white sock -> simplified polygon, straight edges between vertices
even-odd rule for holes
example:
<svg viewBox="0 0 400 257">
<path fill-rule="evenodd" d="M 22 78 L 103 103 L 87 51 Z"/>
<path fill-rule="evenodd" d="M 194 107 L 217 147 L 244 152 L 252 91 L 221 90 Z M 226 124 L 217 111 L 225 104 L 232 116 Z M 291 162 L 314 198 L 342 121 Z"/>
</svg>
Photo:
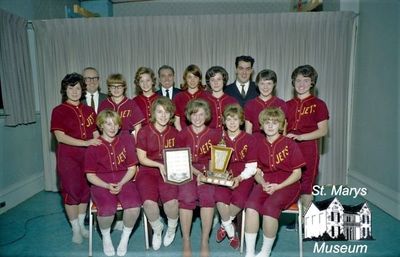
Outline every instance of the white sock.
<svg viewBox="0 0 400 257">
<path fill-rule="evenodd" d="M 178 224 L 178 222 L 179 218 L 176 219 L 168 218 L 168 229 L 170 228 L 175 230 Z"/>
<path fill-rule="evenodd" d="M 249 233 L 245 232 L 245 236 L 246 250 L 246 257 L 254 257 L 255 255 L 255 247 L 256 243 L 257 233 Z"/>
<path fill-rule="evenodd" d="M 232 238 L 234 236 L 235 232 L 235 230 L 231 220 L 230 219 L 227 221 L 222 221 L 222 225 L 224 228 L 229 238 Z"/>
<path fill-rule="evenodd" d="M 72 238 L 72 242 L 74 243 L 81 244 L 83 241 L 82 234 L 81 236 L 80 228 L 79 224 L 78 219 L 73 219 L 75 220 L 70 220 L 70 222 L 72 229 L 73 234 Z"/>
<path fill-rule="evenodd" d="M 106 229 L 99 229 L 101 230 L 103 245 L 103 251 L 106 256 L 113 256 L 115 255 L 115 251 L 111 238 L 110 232 L 110 228 Z"/>
<path fill-rule="evenodd" d="M 88 230 L 86 229 L 84 224 L 85 214 L 79 214 L 78 217 L 78 219 L 80 230 L 81 235 L 85 238 L 88 238 L 89 234 Z"/>
<path fill-rule="evenodd" d="M 269 238 L 264 235 L 263 236 L 263 244 L 260 253 L 255 256 L 258 257 L 269 257 L 271 252 L 271 250 L 275 240 L 275 236 L 274 238 Z"/>
<path fill-rule="evenodd" d="M 151 226 L 154 231 L 154 233 L 158 232 L 159 233 L 161 232 L 162 233 L 163 226 L 164 226 L 160 219 L 160 218 L 156 220 L 152 222 L 153 221 L 149 221 L 149 222 Z"/>
<path fill-rule="evenodd" d="M 127 247 L 130 235 L 132 231 L 133 227 L 125 227 L 124 225 L 123 230 L 121 237 L 120 242 L 117 249 L 117 255 L 120 256 L 125 256 L 125 255 L 127 251 Z"/>
</svg>

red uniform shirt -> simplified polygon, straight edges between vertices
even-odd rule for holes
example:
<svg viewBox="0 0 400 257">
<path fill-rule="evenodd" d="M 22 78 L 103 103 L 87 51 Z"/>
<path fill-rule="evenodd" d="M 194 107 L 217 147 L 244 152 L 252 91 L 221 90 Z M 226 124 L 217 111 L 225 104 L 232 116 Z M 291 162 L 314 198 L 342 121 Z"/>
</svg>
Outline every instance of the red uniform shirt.
<svg viewBox="0 0 400 257">
<path fill-rule="evenodd" d="M 150 123 L 151 113 L 151 107 L 152 103 L 160 96 L 158 94 L 154 93 L 152 96 L 148 97 L 145 96 L 141 94 L 141 95 L 136 96 L 133 100 L 141 110 L 145 118 L 142 124 L 142 126 L 144 126 Z"/>
<path fill-rule="evenodd" d="M 267 141 L 266 137 L 261 134 L 256 135 L 257 142 L 257 146 L 256 146 L 258 158 L 258 165 L 264 173 L 264 177 L 265 181 L 272 183 L 280 183 L 290 176 L 294 169 L 300 168 L 306 164 L 304 160 L 303 156 L 298 146 L 295 141 L 286 137 L 281 136 L 271 144 Z"/>
<path fill-rule="evenodd" d="M 67 135 L 77 139 L 86 140 L 93 138 L 93 132 L 96 131 L 96 114 L 92 108 L 81 103 L 77 106 L 72 105 L 66 102 L 65 102 L 53 109 L 52 113 L 51 122 L 51 131 L 53 132 L 56 130 L 62 131 Z"/>
<path fill-rule="evenodd" d="M 158 162 L 163 163 L 163 149 L 170 148 L 174 148 L 176 144 L 176 140 L 178 135 L 178 131 L 173 127 L 169 126 L 161 133 L 156 129 L 152 123 L 151 123 L 146 126 L 141 128 L 138 134 L 137 139 L 138 140 L 137 144 L 137 148 L 142 150 L 146 152 L 148 158 L 154 161 Z"/>
<path fill-rule="evenodd" d="M 101 102 L 98 112 L 106 109 L 110 109 L 116 111 L 120 115 L 122 119 L 122 123 L 121 130 L 129 133 L 134 130 L 135 126 L 140 123 L 144 120 L 144 116 L 141 110 L 136 103 L 132 100 L 126 97 L 118 104 L 114 103 L 111 98 L 107 98 L 107 99 Z"/>
<path fill-rule="evenodd" d="M 277 107 L 281 108 L 283 112 L 287 115 L 287 107 L 285 101 L 275 96 L 272 96 L 272 98 L 266 101 L 264 101 L 259 97 L 257 97 L 247 102 L 244 107 L 245 119 L 246 120 L 252 123 L 252 133 L 260 132 L 261 130 L 259 122 L 259 115 L 261 111 L 268 107 Z"/>
<path fill-rule="evenodd" d="M 255 147 L 256 143 L 255 138 L 251 135 L 243 131 L 241 131 L 239 135 L 232 140 L 225 132 L 224 139 L 227 147 L 233 148 L 233 150 L 229 163 L 228 167 L 228 171 L 232 171 L 232 172 L 235 177 L 239 175 L 244 169 L 246 163 L 257 162 L 257 148 Z"/>
<path fill-rule="evenodd" d="M 85 159 L 85 173 L 94 173 L 101 178 L 106 177 L 107 182 L 119 182 L 119 180 L 115 181 L 107 181 L 115 177 L 111 174 L 116 174 L 122 172 L 123 176 L 129 168 L 134 166 L 138 164 L 135 145 L 135 141 L 133 137 L 125 134 L 125 135 L 116 136 L 112 142 L 108 142 L 100 137 L 103 144 L 96 146 L 89 146 L 86 152 Z M 120 180 L 122 177 L 118 176 Z"/>
<path fill-rule="evenodd" d="M 287 119 L 288 123 L 287 130 L 288 133 L 300 134 L 307 133 L 314 131 L 318 128 L 317 124 L 322 121 L 329 119 L 329 115 L 328 110 L 326 105 L 323 101 L 316 97 L 311 95 L 305 99 L 301 100 L 297 97 L 292 99 L 287 102 L 288 113 L 287 114 Z"/>
<path fill-rule="evenodd" d="M 187 90 L 179 92 L 173 100 L 174 105 L 175 103 L 176 108 L 175 115 L 179 117 L 181 126 L 182 129 L 188 126 L 188 124 L 186 121 L 185 110 L 186 106 L 189 101 L 194 99 L 201 98 L 205 99 L 206 92 L 205 91 L 200 89 L 194 94 L 190 94 Z"/>
<path fill-rule="evenodd" d="M 193 130 L 191 125 L 182 130 L 179 134 L 177 142 L 177 147 L 190 147 L 191 151 L 192 165 L 201 171 L 209 168 L 209 162 L 211 158 L 211 146 L 219 143 L 222 137 L 222 131 L 217 129 L 212 129 L 207 127 L 201 132 L 197 135 Z"/>
<path fill-rule="evenodd" d="M 223 129 L 223 113 L 224 109 L 227 105 L 232 104 L 238 103 L 236 99 L 231 96 L 224 94 L 219 98 L 214 97 L 211 93 L 207 93 L 205 97 L 209 104 L 210 105 L 212 117 L 210 123 L 207 125 L 211 128 L 216 128 Z"/>
</svg>

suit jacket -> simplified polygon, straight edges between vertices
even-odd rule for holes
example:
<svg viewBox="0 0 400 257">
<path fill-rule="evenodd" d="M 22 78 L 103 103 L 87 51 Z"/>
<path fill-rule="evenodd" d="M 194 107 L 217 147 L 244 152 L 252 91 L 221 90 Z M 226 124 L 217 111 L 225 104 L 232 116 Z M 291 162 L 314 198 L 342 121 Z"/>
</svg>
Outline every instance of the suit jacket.
<svg viewBox="0 0 400 257">
<path fill-rule="evenodd" d="M 99 96 L 97 110 L 95 110 L 97 114 L 97 112 L 98 108 L 103 100 L 106 100 L 108 97 L 108 95 L 103 93 L 99 92 Z M 83 97 L 82 103 L 89 106 L 90 104 L 91 103 L 87 103 L 86 98 L 87 97 Z"/>
<path fill-rule="evenodd" d="M 259 95 L 259 91 L 257 86 L 256 85 L 253 81 L 250 81 L 249 87 L 245 97 L 244 99 L 241 94 L 236 85 L 236 81 L 231 84 L 227 85 L 224 89 L 224 92 L 229 95 L 235 98 L 242 107 L 244 107 L 245 103 L 250 100 L 255 98 Z"/>
<path fill-rule="evenodd" d="M 172 99 L 174 99 L 176 95 L 180 92 L 181 92 L 181 89 L 175 88 L 177 87 L 172 87 L 173 91 L 172 92 Z M 163 96 L 162 91 L 160 88 L 158 91 L 156 91 L 157 94 Z"/>
</svg>

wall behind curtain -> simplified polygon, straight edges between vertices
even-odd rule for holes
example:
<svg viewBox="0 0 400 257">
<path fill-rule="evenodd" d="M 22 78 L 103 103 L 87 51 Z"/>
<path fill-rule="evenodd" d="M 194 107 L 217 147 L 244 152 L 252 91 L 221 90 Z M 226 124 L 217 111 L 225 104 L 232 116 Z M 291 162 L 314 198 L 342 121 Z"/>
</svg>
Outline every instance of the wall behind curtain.
<svg viewBox="0 0 400 257">
<path fill-rule="evenodd" d="M 252 55 L 257 60 L 254 66 L 255 74 L 266 67 L 275 70 L 278 76 L 277 95 L 286 100 L 292 98 L 292 89 L 290 78 L 292 70 L 299 65 L 310 64 L 316 68 L 319 74 L 317 86 L 319 97 L 325 100 L 330 110 L 330 133 L 323 141 L 320 168 L 320 183 L 344 184 L 346 178 L 347 114 L 350 61 L 354 14 L 350 12 L 326 12 L 322 13 L 299 13 L 175 16 L 117 17 L 109 18 L 73 19 L 34 21 L 37 43 L 38 63 L 42 117 L 43 139 L 43 150 L 45 157 L 45 178 L 47 190 L 56 190 L 54 147 L 52 143 L 49 127 L 51 111 L 62 100 L 59 93 L 60 83 L 65 74 L 75 71 L 80 72 L 86 65 L 98 68 L 101 78 L 101 85 L 106 92 L 105 79 L 111 73 L 118 72 L 123 74 L 131 86 L 128 91 L 129 96 L 134 96 L 133 81 L 135 72 L 139 66 L 149 66 L 156 71 L 162 64 L 168 64 L 176 68 L 176 83 L 181 84 L 183 71 L 186 66 L 192 63 L 198 64 L 204 73 L 212 65 L 223 65 L 230 74 L 230 81 L 234 81 L 234 58 L 239 55 Z"/>
</svg>

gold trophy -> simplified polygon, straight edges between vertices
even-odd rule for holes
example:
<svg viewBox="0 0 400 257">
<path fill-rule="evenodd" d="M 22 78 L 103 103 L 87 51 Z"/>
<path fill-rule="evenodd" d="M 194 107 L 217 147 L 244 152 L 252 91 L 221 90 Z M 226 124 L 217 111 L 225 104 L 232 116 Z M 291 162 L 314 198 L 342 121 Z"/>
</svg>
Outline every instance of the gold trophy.
<svg viewBox="0 0 400 257">
<path fill-rule="evenodd" d="M 208 183 L 225 186 L 229 187 L 233 185 L 233 181 L 231 179 L 232 175 L 226 170 L 231 156 L 232 154 L 233 148 L 227 147 L 225 142 L 222 138 L 220 142 L 217 146 L 211 145 L 211 160 L 209 170 L 204 172 L 205 177 L 201 177 L 201 182 Z"/>
</svg>

